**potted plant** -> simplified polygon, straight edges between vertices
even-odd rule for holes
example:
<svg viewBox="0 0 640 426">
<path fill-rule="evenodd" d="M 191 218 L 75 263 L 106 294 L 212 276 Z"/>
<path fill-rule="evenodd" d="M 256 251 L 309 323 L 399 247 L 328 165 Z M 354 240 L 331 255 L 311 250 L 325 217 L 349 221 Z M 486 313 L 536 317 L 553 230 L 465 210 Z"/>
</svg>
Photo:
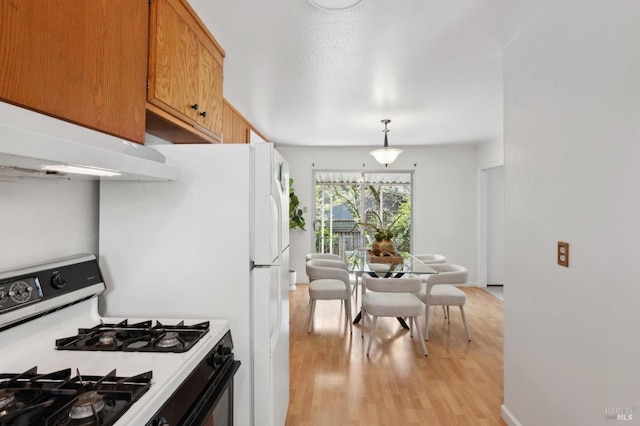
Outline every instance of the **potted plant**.
<svg viewBox="0 0 640 426">
<path fill-rule="evenodd" d="M 293 180 L 291 177 L 289 180 L 289 190 L 290 202 L 289 206 L 290 224 L 290 229 L 300 228 L 305 232 L 305 220 L 303 216 L 303 211 L 300 206 L 300 202 L 294 191 L 293 184 Z"/>
<path fill-rule="evenodd" d="M 289 205 L 290 229 L 300 228 L 305 232 L 305 220 L 303 216 L 303 210 L 300 205 L 300 201 L 295 193 L 293 186 L 293 179 L 289 178 L 289 193 L 290 201 Z M 290 283 L 289 288 L 290 291 L 295 291 L 296 287 L 297 275 L 295 270 L 289 269 L 289 279 Z"/>
<path fill-rule="evenodd" d="M 375 240 L 372 244 L 372 253 L 379 257 L 383 253 L 388 253 L 394 255 L 396 254 L 395 248 L 391 240 L 394 235 L 392 229 L 396 222 L 401 216 L 396 217 L 388 226 L 384 226 L 382 219 L 374 210 L 368 210 L 375 216 L 375 223 L 371 222 L 359 222 L 358 224 L 369 228 L 374 231 L 374 238 Z"/>
</svg>

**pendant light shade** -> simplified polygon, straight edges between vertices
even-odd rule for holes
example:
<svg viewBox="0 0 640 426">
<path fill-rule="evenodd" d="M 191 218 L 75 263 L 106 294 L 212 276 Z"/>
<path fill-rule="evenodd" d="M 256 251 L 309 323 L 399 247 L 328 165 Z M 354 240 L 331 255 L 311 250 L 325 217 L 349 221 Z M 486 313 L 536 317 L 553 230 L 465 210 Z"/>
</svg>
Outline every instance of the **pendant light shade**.
<svg viewBox="0 0 640 426">
<path fill-rule="evenodd" d="M 341 10 L 351 8 L 357 4 L 362 0 L 308 0 L 311 4 L 321 9 L 332 10 Z"/>
<path fill-rule="evenodd" d="M 385 129 L 382 131 L 385 133 L 384 140 L 384 144 L 382 149 L 370 151 L 370 154 L 375 157 L 378 162 L 387 166 L 395 161 L 399 155 L 403 151 L 399 149 L 392 149 L 388 148 L 388 140 L 387 133 L 390 131 L 387 129 L 387 125 L 392 120 L 384 119 L 380 121 L 385 125 Z"/>
</svg>

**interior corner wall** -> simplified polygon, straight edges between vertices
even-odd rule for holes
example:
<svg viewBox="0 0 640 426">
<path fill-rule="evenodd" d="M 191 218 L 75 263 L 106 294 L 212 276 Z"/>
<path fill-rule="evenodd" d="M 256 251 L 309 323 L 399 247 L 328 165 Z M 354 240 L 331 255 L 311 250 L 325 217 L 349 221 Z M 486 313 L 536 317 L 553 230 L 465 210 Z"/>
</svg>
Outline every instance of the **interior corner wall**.
<svg viewBox="0 0 640 426">
<path fill-rule="evenodd" d="M 503 165 L 504 161 L 504 141 L 502 136 L 501 136 L 493 140 L 477 145 L 477 159 L 478 169 L 483 170 L 489 168 Z"/>
<path fill-rule="evenodd" d="M 640 376 L 638 327 L 640 294 L 638 253 L 640 206 L 640 142 L 640 3 L 636 0 L 565 0 L 557 1 L 505 50 L 505 165 L 506 209 L 505 228 L 504 393 L 503 416 L 509 425 L 600 425 L 614 423 L 618 414 L 627 415 L 628 424 L 640 424 Z M 569 268 L 558 266 L 556 260 L 558 240 L 570 243 Z"/>
<path fill-rule="evenodd" d="M 315 170 L 360 170 L 373 172 L 414 171 L 414 252 L 444 254 L 450 262 L 465 266 L 469 271 L 469 281 L 475 283 L 477 254 L 477 200 L 476 147 L 471 145 L 402 147 L 403 152 L 397 160 L 386 168 L 376 162 L 369 153 L 371 148 L 365 147 L 307 147 L 277 146 L 278 151 L 288 160 L 296 194 L 307 211 L 304 215 L 307 223 L 306 232 L 295 228 L 290 233 L 290 267 L 297 271 L 297 282 L 309 282 L 305 272 L 305 255 L 314 250 L 313 215 L 315 206 L 313 177 Z"/>
</svg>

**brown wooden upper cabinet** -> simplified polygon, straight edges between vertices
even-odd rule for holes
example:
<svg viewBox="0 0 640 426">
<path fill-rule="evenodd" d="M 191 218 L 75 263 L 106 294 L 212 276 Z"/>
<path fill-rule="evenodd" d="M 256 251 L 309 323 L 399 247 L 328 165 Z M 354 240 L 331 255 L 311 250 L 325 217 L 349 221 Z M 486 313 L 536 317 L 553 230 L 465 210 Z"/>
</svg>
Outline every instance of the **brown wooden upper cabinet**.
<svg viewBox="0 0 640 426">
<path fill-rule="evenodd" d="M 222 98 L 224 52 L 194 11 L 185 0 L 152 0 L 149 17 L 149 51 L 147 109 L 147 132 L 176 143 L 208 143 L 221 141 L 223 122 L 223 96 Z"/>
<path fill-rule="evenodd" d="M 147 69 L 148 0 L 93 0 L 89 1 L 3 0 L 0 4 L 0 100 L 15 104 L 71 122 L 140 143 L 144 143 Z"/>
<path fill-rule="evenodd" d="M 247 144 L 251 142 L 267 141 L 267 137 L 257 129 L 232 105 L 225 99 L 223 99 L 223 144 Z M 257 140 L 252 141 L 251 136 L 252 131 L 257 136 Z"/>
<path fill-rule="evenodd" d="M 250 136 L 251 126 L 237 110 L 224 98 L 223 115 L 223 143 L 228 144 L 245 144 L 250 142 Z"/>
</svg>

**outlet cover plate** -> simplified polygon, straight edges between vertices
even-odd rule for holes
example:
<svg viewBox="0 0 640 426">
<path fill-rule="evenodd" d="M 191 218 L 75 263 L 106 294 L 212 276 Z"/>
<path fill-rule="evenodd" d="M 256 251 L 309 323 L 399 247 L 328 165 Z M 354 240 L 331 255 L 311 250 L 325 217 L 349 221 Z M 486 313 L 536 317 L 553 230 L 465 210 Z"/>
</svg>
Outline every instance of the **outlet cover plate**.
<svg viewBox="0 0 640 426">
<path fill-rule="evenodd" d="M 570 266 L 569 265 L 569 243 L 560 241 L 558 241 L 557 250 L 557 261 L 558 265 L 566 267 Z"/>
</svg>

